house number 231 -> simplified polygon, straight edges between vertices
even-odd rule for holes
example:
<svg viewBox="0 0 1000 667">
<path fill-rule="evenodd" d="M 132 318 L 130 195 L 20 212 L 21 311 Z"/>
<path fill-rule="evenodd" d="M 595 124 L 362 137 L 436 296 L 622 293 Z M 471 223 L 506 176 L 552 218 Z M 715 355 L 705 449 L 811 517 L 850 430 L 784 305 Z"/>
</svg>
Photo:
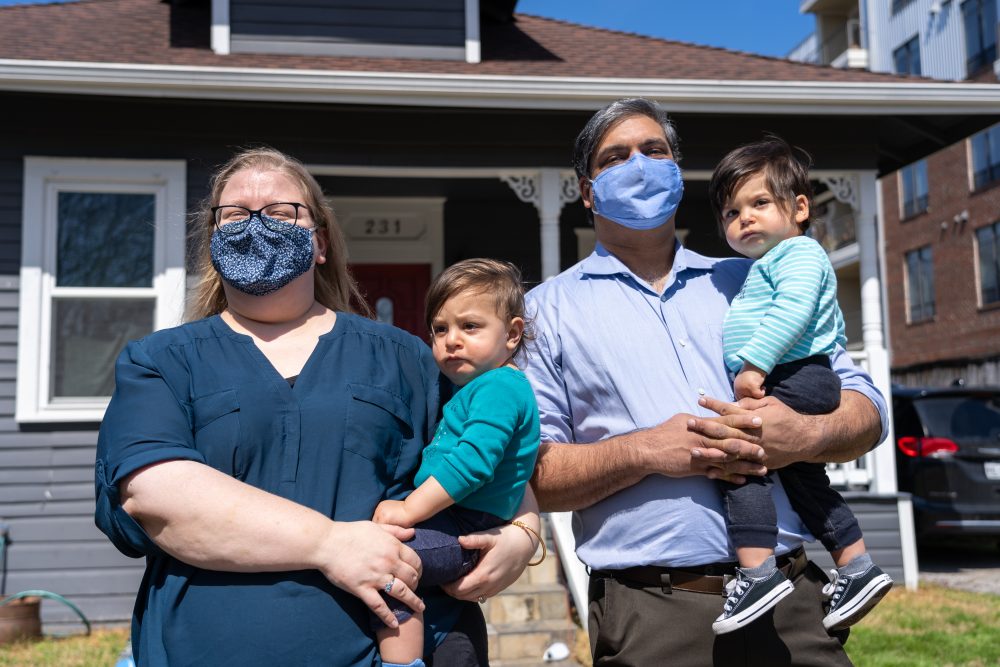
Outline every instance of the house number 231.
<svg viewBox="0 0 1000 667">
<path fill-rule="evenodd" d="M 379 219 L 366 219 L 364 225 L 365 235 L 385 236 L 392 235 L 399 235 L 402 230 L 401 219 L 377 218 Z"/>
</svg>

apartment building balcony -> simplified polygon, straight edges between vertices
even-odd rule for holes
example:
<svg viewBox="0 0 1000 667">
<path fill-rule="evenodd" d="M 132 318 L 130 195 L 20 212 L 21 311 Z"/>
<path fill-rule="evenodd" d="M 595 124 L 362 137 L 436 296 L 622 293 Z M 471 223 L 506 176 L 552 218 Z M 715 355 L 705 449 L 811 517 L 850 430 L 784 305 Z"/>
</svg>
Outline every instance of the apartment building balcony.
<svg viewBox="0 0 1000 667">
<path fill-rule="evenodd" d="M 816 33 L 789 56 L 793 59 L 844 68 L 868 69 L 869 59 L 863 27 L 859 15 L 859 3 L 855 0 L 802 0 L 799 13 L 812 13 L 816 19 Z"/>
</svg>

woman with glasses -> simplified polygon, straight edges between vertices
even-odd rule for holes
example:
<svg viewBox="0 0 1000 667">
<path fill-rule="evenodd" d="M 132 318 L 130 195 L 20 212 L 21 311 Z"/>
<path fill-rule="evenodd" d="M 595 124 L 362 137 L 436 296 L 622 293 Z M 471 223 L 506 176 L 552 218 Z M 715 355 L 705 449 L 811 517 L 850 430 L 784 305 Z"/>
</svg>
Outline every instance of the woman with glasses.
<svg viewBox="0 0 1000 667">
<path fill-rule="evenodd" d="M 101 427 L 96 464 L 97 524 L 124 554 L 146 558 L 146 570 L 136 602 L 132 630 L 133 649 L 139 665 L 372 665 L 376 655 L 369 609 L 392 628 L 397 624 L 385 601 L 387 595 L 426 612 L 429 647 L 448 634 L 430 658 L 435 665 L 487 665 L 485 625 L 479 607 L 432 590 L 416 592 L 420 560 L 403 542 L 413 532 L 368 522 L 380 500 L 405 496 L 425 442 L 430 440 L 442 400 L 437 371 L 429 347 L 411 335 L 352 313 L 352 303 L 363 303 L 348 272 L 344 240 L 318 185 L 299 162 L 271 149 L 253 149 L 234 156 L 212 179 L 209 199 L 195 226 L 200 278 L 190 302 L 188 323 L 129 344 L 117 362 L 115 391 Z M 519 576 L 535 547 L 521 528 L 509 527 L 463 539 L 464 547 L 484 549 L 478 568 L 448 589 L 456 597 L 470 602 L 494 595 Z M 528 493 L 519 518 L 538 529 L 535 499 Z"/>
</svg>

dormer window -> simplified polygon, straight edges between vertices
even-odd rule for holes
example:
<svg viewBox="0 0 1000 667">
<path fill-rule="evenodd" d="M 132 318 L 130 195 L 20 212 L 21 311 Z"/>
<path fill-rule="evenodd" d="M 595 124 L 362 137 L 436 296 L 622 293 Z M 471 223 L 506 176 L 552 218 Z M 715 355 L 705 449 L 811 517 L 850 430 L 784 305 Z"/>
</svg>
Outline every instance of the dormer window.
<svg viewBox="0 0 1000 667">
<path fill-rule="evenodd" d="M 246 53 L 312 56 L 332 56 L 458 60 L 479 63 L 479 0 L 368 0 L 362 3 L 349 0 L 328 0 L 290 5 L 278 3 L 263 4 L 249 0 L 212 0 L 212 47 L 217 54 Z"/>
</svg>

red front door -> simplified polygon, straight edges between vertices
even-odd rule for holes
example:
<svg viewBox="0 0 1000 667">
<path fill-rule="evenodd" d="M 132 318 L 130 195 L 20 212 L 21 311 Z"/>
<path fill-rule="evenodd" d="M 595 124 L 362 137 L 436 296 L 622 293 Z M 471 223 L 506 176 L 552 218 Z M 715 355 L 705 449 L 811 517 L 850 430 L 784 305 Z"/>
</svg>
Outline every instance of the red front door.
<svg viewBox="0 0 1000 667">
<path fill-rule="evenodd" d="M 431 278 L 431 266 L 427 264 L 353 264 L 350 268 L 368 305 L 380 321 L 387 322 L 427 340 L 427 329 L 424 323 L 424 302 Z"/>
</svg>

